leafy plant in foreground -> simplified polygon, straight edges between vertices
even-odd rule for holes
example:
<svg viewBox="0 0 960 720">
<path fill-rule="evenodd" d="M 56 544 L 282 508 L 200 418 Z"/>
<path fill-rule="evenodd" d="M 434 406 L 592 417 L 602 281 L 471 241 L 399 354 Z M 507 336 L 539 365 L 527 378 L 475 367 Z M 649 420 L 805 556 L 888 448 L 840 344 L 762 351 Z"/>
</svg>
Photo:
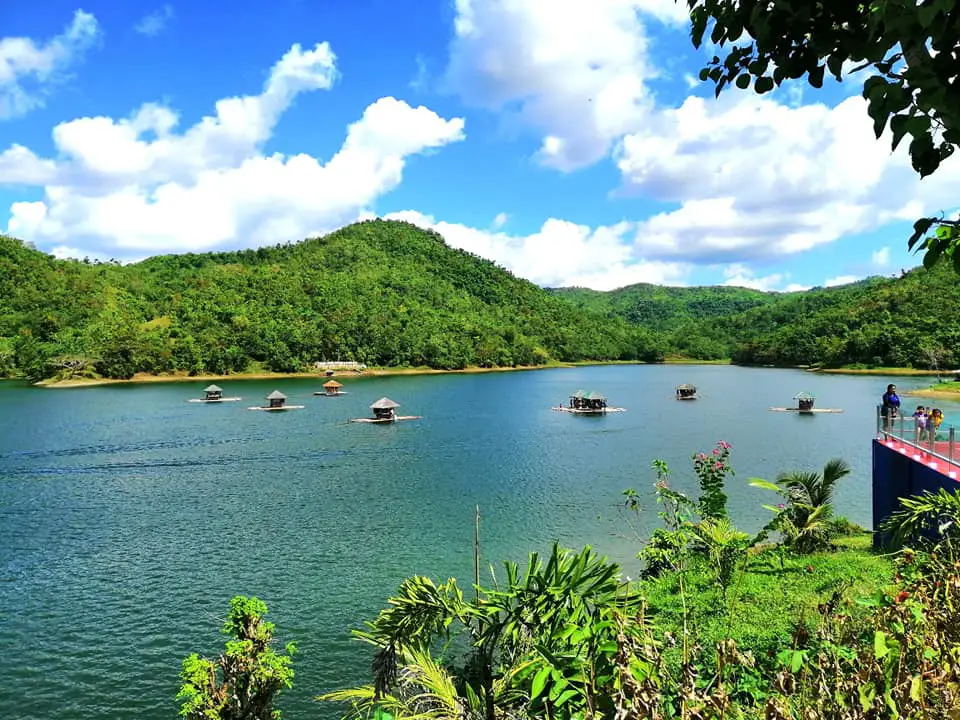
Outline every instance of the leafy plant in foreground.
<svg viewBox="0 0 960 720">
<path fill-rule="evenodd" d="M 781 474 L 774 483 L 759 479 L 751 480 L 752 486 L 770 490 L 782 496 L 786 502 L 776 507 L 764 506 L 777 514 L 767 528 L 780 531 L 785 543 L 799 552 L 809 553 L 830 548 L 832 527 L 833 497 L 837 483 L 851 472 L 850 466 L 841 459 L 832 459 L 826 463 L 821 472 L 807 471 L 797 471 Z"/>
<path fill-rule="evenodd" d="M 280 710 L 273 710 L 273 703 L 281 691 L 291 687 L 294 674 L 291 664 L 296 647 L 292 642 L 285 647 L 286 654 L 280 654 L 272 647 L 274 625 L 262 618 L 268 612 L 265 603 L 255 597 L 236 596 L 231 601 L 231 607 L 221 632 L 233 638 L 227 641 L 224 652 L 216 662 L 193 654 L 184 660 L 181 675 L 183 683 L 177 698 L 183 700 L 180 715 L 190 720 L 280 720 Z"/>
<path fill-rule="evenodd" d="M 639 596 L 620 580 L 618 566 L 596 556 L 589 547 L 576 554 L 555 546 L 545 563 L 534 552 L 523 575 L 516 564 L 505 563 L 506 577 L 502 588 L 477 588 L 477 599 L 467 600 L 454 579 L 438 585 L 424 577 L 407 578 L 378 617 L 354 635 L 376 647 L 372 663 L 373 683 L 326 694 L 317 699 L 350 703 L 347 717 L 360 718 L 382 709 L 398 719 L 482 718 L 486 720 L 515 715 L 540 714 L 553 718 L 574 718 L 612 711 L 611 686 L 615 665 L 618 613 L 634 617 L 640 606 Z M 432 654 L 440 643 L 452 650 L 438 659 Z M 453 649 L 466 645 L 461 658 Z"/>
<path fill-rule="evenodd" d="M 925 537 L 943 537 L 954 540 L 960 540 L 960 495 L 941 488 L 936 493 L 926 492 L 919 496 L 900 498 L 900 508 L 889 516 L 880 529 L 891 534 L 895 543 L 901 544 L 909 540 L 920 542 Z"/>
</svg>

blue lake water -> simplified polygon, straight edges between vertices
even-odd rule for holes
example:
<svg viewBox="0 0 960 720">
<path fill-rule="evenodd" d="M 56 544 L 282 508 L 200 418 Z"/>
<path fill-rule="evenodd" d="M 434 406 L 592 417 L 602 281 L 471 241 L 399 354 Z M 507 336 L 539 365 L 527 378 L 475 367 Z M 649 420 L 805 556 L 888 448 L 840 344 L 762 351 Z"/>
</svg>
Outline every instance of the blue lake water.
<svg viewBox="0 0 960 720">
<path fill-rule="evenodd" d="M 661 458 L 670 463 L 675 487 L 696 494 L 689 456 L 722 440 L 730 442 L 736 475 L 728 484 L 731 514 L 742 528 L 753 531 L 766 521 L 769 495 L 746 484 L 749 477 L 773 478 L 781 470 L 821 467 L 830 457 L 844 457 L 855 469 L 838 490 L 837 511 L 862 524 L 870 525 L 870 441 L 875 429 L 875 407 L 888 379 L 713 366 L 602 366 L 511 373 L 342 379 L 349 394 L 333 399 L 312 396 L 322 381 L 295 380 L 222 382 L 227 395 L 241 395 L 243 402 L 209 406 L 187 403 L 205 384 L 179 383 L 47 390 L 0 382 L 0 675 L 3 718 L 156 719 L 174 717 L 181 659 L 192 651 L 213 655 L 223 644 L 218 629 L 233 594 L 254 594 L 267 601 L 280 638 L 299 642 L 295 686 L 281 704 L 288 717 L 336 717 L 335 708 L 313 702 L 314 695 L 368 679 L 368 648 L 350 639 L 349 630 L 374 615 L 403 577 L 414 573 L 471 580 L 474 507 L 480 505 L 484 562 L 525 559 L 528 550 L 546 550 L 555 538 L 571 548 L 588 543 L 623 563 L 625 574 L 636 574 L 636 532 L 619 509 L 622 489 L 634 486 L 645 500 L 642 533 L 656 525 L 651 460 Z M 579 418 L 550 410 L 576 389 L 599 390 L 628 412 Z M 386 394 L 422 420 L 384 426 L 351 424 L 348 418 L 367 416 L 370 403 Z M 842 407 L 845 413 L 808 416 L 770 411 L 803 389 L 817 395 L 817 407 Z M 304 410 L 273 414 L 245 410 L 278 388 Z M 699 386 L 701 400 L 677 403 L 673 388 L 684 381 Z M 901 390 L 928 385 L 929 379 L 896 378 Z M 949 423 L 960 414 L 960 405 L 940 402 Z"/>
</svg>

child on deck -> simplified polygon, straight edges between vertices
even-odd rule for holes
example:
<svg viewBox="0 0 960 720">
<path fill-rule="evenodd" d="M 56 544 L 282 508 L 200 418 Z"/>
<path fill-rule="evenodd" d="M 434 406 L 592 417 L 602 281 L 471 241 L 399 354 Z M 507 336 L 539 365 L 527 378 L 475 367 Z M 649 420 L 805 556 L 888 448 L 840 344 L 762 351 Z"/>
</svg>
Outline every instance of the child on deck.
<svg viewBox="0 0 960 720">
<path fill-rule="evenodd" d="M 918 444 L 923 439 L 927 426 L 928 416 L 924 407 L 925 406 L 919 405 L 912 416 L 915 422 L 915 440 Z"/>
<path fill-rule="evenodd" d="M 928 435 L 931 442 L 936 442 L 938 430 L 943 421 L 943 414 L 940 409 L 934 408 L 930 412 L 927 422 Z"/>
</svg>

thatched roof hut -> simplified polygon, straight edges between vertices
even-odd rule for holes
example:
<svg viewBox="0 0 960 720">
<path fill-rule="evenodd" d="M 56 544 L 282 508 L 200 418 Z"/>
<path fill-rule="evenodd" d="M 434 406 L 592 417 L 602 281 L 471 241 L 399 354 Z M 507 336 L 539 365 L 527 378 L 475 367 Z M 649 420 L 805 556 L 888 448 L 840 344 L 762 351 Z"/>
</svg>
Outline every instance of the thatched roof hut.
<svg viewBox="0 0 960 720">
<path fill-rule="evenodd" d="M 203 399 L 210 400 L 218 400 L 222 398 L 222 390 L 218 385 L 212 384 L 204 389 L 205 398 Z"/>
<path fill-rule="evenodd" d="M 370 405 L 370 408 L 377 419 L 387 419 L 395 417 L 395 409 L 401 406 L 394 401 L 386 397 L 384 397 Z"/>
<path fill-rule="evenodd" d="M 269 402 L 269 407 L 274 408 L 283 407 L 287 399 L 287 396 L 280 392 L 275 390 L 265 397 Z"/>
</svg>

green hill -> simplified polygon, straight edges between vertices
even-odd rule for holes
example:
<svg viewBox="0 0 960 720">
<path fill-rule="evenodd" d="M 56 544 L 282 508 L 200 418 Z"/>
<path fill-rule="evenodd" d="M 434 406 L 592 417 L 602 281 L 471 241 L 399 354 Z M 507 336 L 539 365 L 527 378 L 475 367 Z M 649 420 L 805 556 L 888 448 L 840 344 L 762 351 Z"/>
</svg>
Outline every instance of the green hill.
<svg viewBox="0 0 960 720">
<path fill-rule="evenodd" d="M 219 373 L 247 370 L 252 364 L 279 372 L 298 371 L 321 359 L 349 359 L 377 366 L 428 366 L 438 368 L 542 364 L 551 361 L 657 359 L 658 349 L 649 332 L 624 320 L 581 309 L 483 259 L 447 246 L 440 236 L 410 224 L 377 220 L 351 225 L 326 236 L 294 244 L 236 252 L 159 256 L 131 265 L 56 260 L 13 238 L 0 237 L 0 372 L 37 380 L 71 370 L 122 378 L 138 372 L 160 373 L 177 371 Z"/>
<path fill-rule="evenodd" d="M 784 294 L 722 287 L 668 288 L 640 284 L 604 293 L 576 288 L 563 288 L 551 291 L 581 308 L 625 320 L 655 331 L 664 351 L 702 359 L 729 357 L 736 363 L 772 365 L 875 366 L 930 368 L 960 367 L 960 319 L 955 312 L 960 305 L 960 280 L 947 262 L 930 270 L 917 268 L 896 279 L 875 277 L 849 285 Z"/>
<path fill-rule="evenodd" d="M 630 323 L 649 329 L 661 340 L 665 351 L 691 358 L 710 360 L 730 358 L 738 346 L 737 338 L 726 328 L 715 322 L 719 319 L 732 317 L 752 308 L 774 305 L 782 297 L 776 294 L 735 287 L 664 287 L 645 283 L 633 285 L 607 292 L 602 292 L 581 288 L 560 288 L 551 290 L 554 294 L 571 302 L 577 307 L 610 317 L 623 319 Z"/>
<path fill-rule="evenodd" d="M 293 373 L 323 359 L 349 359 L 375 366 L 484 367 L 545 364 L 551 361 L 616 360 L 661 360 L 666 354 L 706 360 L 728 358 L 743 364 L 786 365 L 938 367 L 960 367 L 960 280 L 946 264 L 931 271 L 916 269 L 897 279 L 872 278 L 847 286 L 784 294 L 725 287 L 669 288 L 640 284 L 605 293 L 579 288 L 545 290 L 481 258 L 447 246 L 439 235 L 406 223 L 377 220 L 351 225 L 324 237 L 287 245 L 234 252 L 161 256 L 130 265 L 57 260 L 16 239 L 0 236 L 0 374 L 32 379 L 77 374 L 124 378 L 137 373 L 221 373 L 260 369 Z"/>
</svg>

